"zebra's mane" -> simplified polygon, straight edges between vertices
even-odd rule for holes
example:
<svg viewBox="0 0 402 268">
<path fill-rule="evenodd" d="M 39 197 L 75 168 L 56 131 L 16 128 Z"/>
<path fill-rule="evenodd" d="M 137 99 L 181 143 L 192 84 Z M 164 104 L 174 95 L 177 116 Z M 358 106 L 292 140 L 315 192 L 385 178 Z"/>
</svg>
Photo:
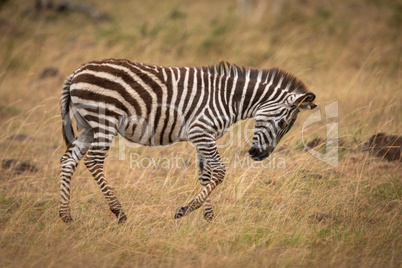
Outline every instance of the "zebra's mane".
<svg viewBox="0 0 402 268">
<path fill-rule="evenodd" d="M 249 79 L 252 81 L 258 82 L 269 83 L 273 78 L 273 83 L 278 83 L 282 78 L 282 85 L 288 88 L 289 92 L 293 92 L 302 94 L 310 92 L 304 82 L 292 74 L 282 69 L 276 67 L 269 69 L 261 69 L 241 67 L 235 64 L 230 63 L 222 60 L 219 64 L 207 67 L 206 68 L 210 72 L 239 79 Z"/>
</svg>

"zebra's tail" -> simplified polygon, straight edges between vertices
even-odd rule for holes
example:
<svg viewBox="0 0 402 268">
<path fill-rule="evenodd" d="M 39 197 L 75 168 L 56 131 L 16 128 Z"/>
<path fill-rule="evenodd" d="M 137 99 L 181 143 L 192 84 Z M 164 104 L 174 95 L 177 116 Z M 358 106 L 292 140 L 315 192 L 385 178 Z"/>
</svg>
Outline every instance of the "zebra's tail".
<svg viewBox="0 0 402 268">
<path fill-rule="evenodd" d="M 76 139 L 75 136 L 70 115 L 70 105 L 71 99 L 70 92 L 70 88 L 72 81 L 73 75 L 71 75 L 66 81 L 63 87 L 61 97 L 61 103 L 60 101 L 61 109 L 61 114 L 63 122 L 62 123 L 62 130 L 63 138 L 67 147 L 71 146 L 73 141 Z"/>
</svg>

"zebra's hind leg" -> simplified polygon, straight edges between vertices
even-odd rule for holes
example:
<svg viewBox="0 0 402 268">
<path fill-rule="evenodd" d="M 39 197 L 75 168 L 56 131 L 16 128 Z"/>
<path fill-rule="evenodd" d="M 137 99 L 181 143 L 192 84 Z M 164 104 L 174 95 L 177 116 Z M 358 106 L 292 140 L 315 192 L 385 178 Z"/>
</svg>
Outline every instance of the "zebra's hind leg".
<svg viewBox="0 0 402 268">
<path fill-rule="evenodd" d="M 122 210 L 122 206 L 116 197 L 112 189 L 109 185 L 104 175 L 104 161 L 109 147 L 97 147 L 93 145 L 89 150 L 84 160 L 85 165 L 91 173 L 100 188 L 108 203 L 110 209 L 115 215 L 118 219 L 118 223 L 124 223 L 127 219 L 126 215 Z"/>
<path fill-rule="evenodd" d="M 63 221 L 67 223 L 73 220 L 71 216 L 70 209 L 70 182 L 74 172 L 79 162 L 87 152 L 92 141 L 92 133 L 90 128 L 85 128 L 84 131 L 81 131 L 78 137 L 67 149 L 64 155 L 60 158 L 61 168 L 60 177 L 61 197 L 59 207 L 59 215 Z"/>
<path fill-rule="evenodd" d="M 72 157 L 74 149 L 73 145 L 66 150 L 65 154 L 61 157 L 60 162 L 61 166 L 60 177 L 60 191 L 61 197 L 59 205 L 59 215 L 62 220 L 67 223 L 73 221 L 70 210 L 70 184 L 71 178 L 78 164 L 79 160 L 75 159 Z"/>
</svg>

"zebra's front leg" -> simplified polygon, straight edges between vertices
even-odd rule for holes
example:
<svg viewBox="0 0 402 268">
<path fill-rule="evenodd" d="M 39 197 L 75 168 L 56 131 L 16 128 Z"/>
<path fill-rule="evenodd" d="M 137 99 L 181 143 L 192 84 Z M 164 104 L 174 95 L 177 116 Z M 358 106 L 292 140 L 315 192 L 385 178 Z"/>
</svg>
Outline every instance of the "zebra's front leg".
<svg viewBox="0 0 402 268">
<path fill-rule="evenodd" d="M 204 162 L 209 166 L 209 170 L 203 173 L 203 178 L 205 178 L 205 183 L 201 192 L 197 195 L 198 196 L 186 205 L 187 206 L 180 207 L 176 210 L 175 219 L 181 218 L 182 217 L 197 209 L 207 201 L 207 205 L 206 210 L 204 213 L 204 217 L 209 220 L 213 215 L 213 211 L 208 198 L 214 189 L 223 181 L 225 174 L 225 167 L 221 159 L 217 150 L 215 141 L 213 141 L 213 144 L 206 144 L 204 143 L 197 146 L 196 142 L 195 144 L 199 152 L 205 160 Z M 209 177 L 209 182 L 206 178 Z"/>
<path fill-rule="evenodd" d="M 211 171 L 210 167 L 201 153 L 197 152 L 199 167 L 199 180 L 202 187 L 202 191 L 206 187 L 211 180 Z M 214 216 L 214 212 L 210 197 L 209 197 L 205 199 L 204 206 L 204 219 L 208 222 L 212 220 Z"/>
<path fill-rule="evenodd" d="M 209 222 L 214 218 L 214 212 L 212 204 L 210 198 L 206 198 L 206 199 L 204 203 L 204 219 Z"/>
</svg>

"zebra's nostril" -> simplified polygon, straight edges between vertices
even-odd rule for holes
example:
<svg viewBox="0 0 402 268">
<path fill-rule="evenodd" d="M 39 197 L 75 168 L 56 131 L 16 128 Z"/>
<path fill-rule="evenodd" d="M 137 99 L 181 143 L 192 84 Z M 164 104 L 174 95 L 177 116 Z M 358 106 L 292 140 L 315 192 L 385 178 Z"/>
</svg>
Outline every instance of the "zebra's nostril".
<svg viewBox="0 0 402 268">
<path fill-rule="evenodd" d="M 252 159 L 256 161 L 261 161 L 265 159 L 271 154 L 275 147 L 271 146 L 268 146 L 265 150 L 261 150 L 260 148 L 253 146 L 252 146 L 249 151 L 249 154 Z"/>
<path fill-rule="evenodd" d="M 249 151 L 249 154 L 252 155 L 254 155 L 256 153 L 257 149 L 258 148 L 252 147 L 251 148 Z"/>
</svg>

